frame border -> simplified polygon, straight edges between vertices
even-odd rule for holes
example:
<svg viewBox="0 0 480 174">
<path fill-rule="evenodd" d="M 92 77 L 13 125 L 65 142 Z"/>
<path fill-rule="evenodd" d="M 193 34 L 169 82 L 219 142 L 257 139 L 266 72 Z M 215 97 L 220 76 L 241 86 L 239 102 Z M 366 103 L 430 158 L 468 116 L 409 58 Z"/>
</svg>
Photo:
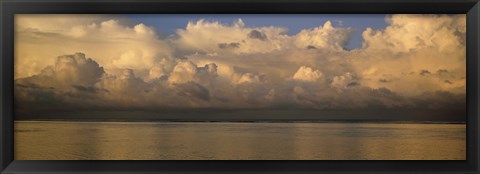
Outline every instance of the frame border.
<svg viewBox="0 0 480 174">
<path fill-rule="evenodd" d="M 480 28 L 480 5 L 479 0 L 297 0 L 201 0 L 84 0 L 45 0 L 41 1 L 31 0 L 0 0 L 0 32 L 0 51 L 2 58 L 0 62 L 0 153 L 0 172 L 5 174 L 16 173 L 170 173 L 211 173 L 215 172 L 228 173 L 280 173 L 333 173 L 409 173 L 413 172 L 432 173 L 455 173 L 470 174 L 479 173 L 480 139 L 478 127 L 480 123 L 478 110 L 480 97 L 478 92 L 480 84 L 479 76 L 480 70 L 479 52 Z M 344 160 L 334 161 L 15 161 L 13 157 L 14 148 L 13 125 L 13 83 L 14 31 L 13 27 L 15 14 L 42 14 L 40 13 L 65 14 L 126 14 L 130 13 L 145 14 L 151 13 L 166 14 L 196 14 L 205 13 L 226 14 L 239 13 L 262 14 L 313 14 L 317 13 L 344 14 L 361 13 L 380 14 L 409 13 L 413 14 L 430 13 L 467 14 L 467 134 L 467 161 L 382 161 L 378 160 L 362 161 L 348 161 Z"/>
</svg>

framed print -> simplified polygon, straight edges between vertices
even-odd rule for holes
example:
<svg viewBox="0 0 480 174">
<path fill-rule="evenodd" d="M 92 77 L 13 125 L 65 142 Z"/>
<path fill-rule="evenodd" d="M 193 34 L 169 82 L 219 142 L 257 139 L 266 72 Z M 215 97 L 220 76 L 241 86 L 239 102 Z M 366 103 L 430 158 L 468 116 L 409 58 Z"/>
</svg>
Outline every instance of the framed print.
<svg viewBox="0 0 480 174">
<path fill-rule="evenodd" d="M 201 1 L 59 1 L 1 1 L 1 44 L 2 62 L 1 119 L 1 173 L 86 173 L 211 172 L 232 173 L 239 172 L 308 173 L 415 172 L 478 173 L 478 39 L 478 1 L 327 1 Z"/>
</svg>

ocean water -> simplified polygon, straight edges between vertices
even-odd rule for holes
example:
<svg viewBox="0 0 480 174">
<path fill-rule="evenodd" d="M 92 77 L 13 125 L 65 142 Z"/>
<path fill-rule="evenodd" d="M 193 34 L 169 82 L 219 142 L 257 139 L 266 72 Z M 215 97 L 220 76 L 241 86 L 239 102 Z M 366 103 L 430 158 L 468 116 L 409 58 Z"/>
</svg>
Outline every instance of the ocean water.
<svg viewBox="0 0 480 174">
<path fill-rule="evenodd" d="M 163 122 L 71 122 L 49 121 L 16 121 L 15 126 L 14 141 L 14 160 L 335 160 L 466 160 L 466 124 L 412 124 L 382 123 L 205 123 Z"/>
</svg>

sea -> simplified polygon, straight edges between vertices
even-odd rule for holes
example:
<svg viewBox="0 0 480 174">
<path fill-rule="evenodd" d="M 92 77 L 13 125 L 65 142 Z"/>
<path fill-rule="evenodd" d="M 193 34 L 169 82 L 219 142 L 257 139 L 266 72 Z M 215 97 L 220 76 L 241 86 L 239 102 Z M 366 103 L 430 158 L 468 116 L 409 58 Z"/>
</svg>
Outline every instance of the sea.
<svg viewBox="0 0 480 174">
<path fill-rule="evenodd" d="M 464 123 L 459 124 L 445 123 L 412 123 L 384 122 L 380 123 L 356 122 L 289 122 L 285 123 L 273 122 L 153 122 L 73 121 L 15 121 L 14 140 L 14 160 L 21 160 L 466 160 L 466 127 Z"/>
</svg>

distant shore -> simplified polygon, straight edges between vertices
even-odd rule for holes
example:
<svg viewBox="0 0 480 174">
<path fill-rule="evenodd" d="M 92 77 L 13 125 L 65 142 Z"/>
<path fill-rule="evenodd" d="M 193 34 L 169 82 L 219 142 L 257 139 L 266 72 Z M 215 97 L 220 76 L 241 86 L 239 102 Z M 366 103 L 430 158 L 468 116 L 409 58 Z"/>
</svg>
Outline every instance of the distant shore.
<svg viewBox="0 0 480 174">
<path fill-rule="evenodd" d="M 383 123 L 387 124 L 391 123 L 398 124 L 466 124 L 466 121 L 423 121 L 401 120 L 270 120 L 240 120 L 242 119 L 234 120 L 194 120 L 190 119 L 186 120 L 180 119 L 127 119 L 24 119 L 20 120 L 15 120 L 15 122 L 41 121 L 44 122 L 56 122 L 54 121 L 63 122 L 156 122 L 177 123 L 175 122 L 184 123 L 189 123 L 187 122 L 196 123 Z"/>
</svg>

